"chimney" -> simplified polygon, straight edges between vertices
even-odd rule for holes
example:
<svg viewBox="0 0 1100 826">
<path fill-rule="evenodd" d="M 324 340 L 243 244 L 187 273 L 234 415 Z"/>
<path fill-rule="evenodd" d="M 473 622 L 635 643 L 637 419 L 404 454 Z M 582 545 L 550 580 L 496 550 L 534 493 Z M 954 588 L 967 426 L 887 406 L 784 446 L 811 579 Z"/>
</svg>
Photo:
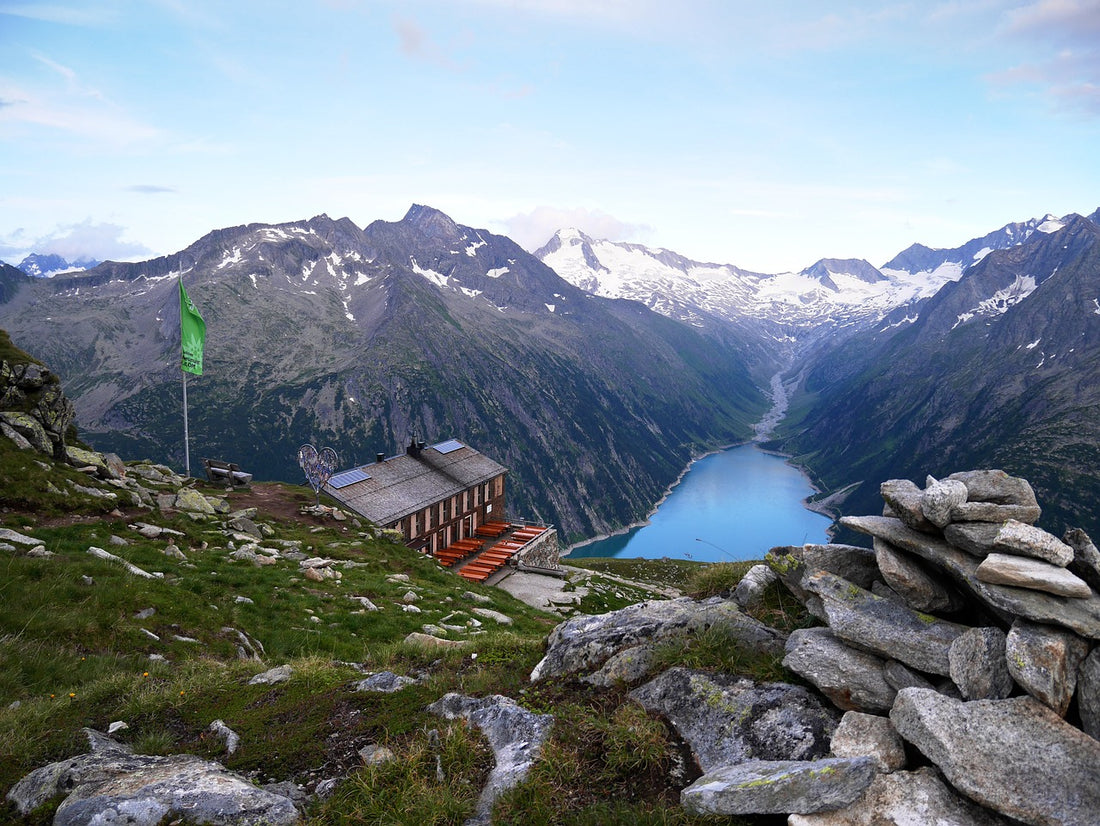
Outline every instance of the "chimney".
<svg viewBox="0 0 1100 826">
<path fill-rule="evenodd" d="M 376 463 L 380 463 L 384 462 L 385 458 L 385 454 L 383 453 L 377 453 L 376 456 Z"/>
<path fill-rule="evenodd" d="M 416 458 L 419 454 L 421 447 L 417 439 L 415 437 L 411 439 L 406 451 L 409 456 Z"/>
</svg>

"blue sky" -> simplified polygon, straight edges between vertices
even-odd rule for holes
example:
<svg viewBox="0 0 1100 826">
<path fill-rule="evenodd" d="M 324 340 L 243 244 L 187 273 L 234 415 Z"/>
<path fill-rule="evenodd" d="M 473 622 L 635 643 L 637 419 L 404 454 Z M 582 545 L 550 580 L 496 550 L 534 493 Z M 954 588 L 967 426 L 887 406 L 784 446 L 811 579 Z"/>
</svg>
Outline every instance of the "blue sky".
<svg viewBox="0 0 1100 826">
<path fill-rule="evenodd" d="M 823 257 L 863 257 L 878 266 L 913 242 L 950 248 L 1015 220 L 1100 208 L 1100 0 L 917 0 L 908 3 L 703 0 L 262 0 L 0 0 L 0 259 L 16 263 L 29 251 L 135 260 L 175 252 L 213 229 L 253 222 L 277 223 L 325 213 L 365 225 L 376 219 L 398 220 L 413 202 L 438 207 L 460 223 L 508 235 L 532 251 L 561 226 L 576 226 L 593 236 L 669 248 L 692 258 L 772 273 L 800 269 Z"/>
</svg>

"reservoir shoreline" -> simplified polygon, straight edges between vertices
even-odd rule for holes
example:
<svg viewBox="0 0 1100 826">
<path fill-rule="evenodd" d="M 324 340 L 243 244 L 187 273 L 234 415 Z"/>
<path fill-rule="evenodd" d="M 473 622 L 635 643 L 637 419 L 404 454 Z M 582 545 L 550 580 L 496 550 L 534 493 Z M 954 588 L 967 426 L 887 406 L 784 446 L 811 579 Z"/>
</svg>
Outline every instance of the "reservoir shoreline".
<svg viewBox="0 0 1100 826">
<path fill-rule="evenodd" d="M 644 519 L 630 524 L 618 530 L 586 539 L 571 545 L 563 551 L 562 557 L 574 556 L 578 558 L 584 557 L 583 549 L 588 546 L 628 534 L 651 525 L 653 517 L 682 483 L 687 475 L 697 463 L 709 457 L 752 444 L 758 452 L 783 460 L 788 467 L 797 471 L 812 492 L 799 503 L 807 510 L 834 521 L 836 515 L 825 502 L 810 502 L 811 498 L 821 492 L 806 469 L 791 460 L 788 455 L 761 447 L 760 443 L 766 440 L 786 414 L 789 396 L 788 389 L 783 383 L 781 372 L 772 377 L 770 385 L 772 404 L 761 420 L 753 425 L 755 435 L 752 439 L 728 444 L 694 456 L 651 508 Z M 830 539 L 836 526 L 831 525 L 825 531 Z"/>
</svg>

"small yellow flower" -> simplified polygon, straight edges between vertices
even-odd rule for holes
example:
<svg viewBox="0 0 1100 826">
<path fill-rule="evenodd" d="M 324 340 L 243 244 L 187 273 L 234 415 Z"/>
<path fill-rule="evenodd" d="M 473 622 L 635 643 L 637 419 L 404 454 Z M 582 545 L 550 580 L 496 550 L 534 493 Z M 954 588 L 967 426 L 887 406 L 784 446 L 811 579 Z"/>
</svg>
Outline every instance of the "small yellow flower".
<svg viewBox="0 0 1100 826">
<path fill-rule="evenodd" d="M 181 690 L 179 694 L 181 697 L 185 695 L 185 692 Z"/>
<path fill-rule="evenodd" d="M 51 694 L 49 695 L 51 699 L 53 699 L 57 696 L 55 694 Z"/>
<path fill-rule="evenodd" d="M 68 696 L 69 696 L 70 699 L 74 699 L 76 696 L 77 695 L 73 692 L 70 692 Z"/>
<path fill-rule="evenodd" d="M 149 672 L 145 671 L 147 672 L 143 672 L 143 677 L 147 677 L 149 676 Z"/>
</svg>

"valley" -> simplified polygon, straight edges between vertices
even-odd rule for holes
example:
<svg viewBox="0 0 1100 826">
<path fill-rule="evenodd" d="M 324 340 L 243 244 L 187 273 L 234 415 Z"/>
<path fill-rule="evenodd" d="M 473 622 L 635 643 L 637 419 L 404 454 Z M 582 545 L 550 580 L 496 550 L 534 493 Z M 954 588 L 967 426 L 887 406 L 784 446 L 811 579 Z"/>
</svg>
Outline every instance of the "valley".
<svg viewBox="0 0 1100 826">
<path fill-rule="evenodd" d="M 0 326 L 54 367 L 74 403 L 79 431 L 95 448 L 183 465 L 176 283 L 181 277 L 207 323 L 206 370 L 189 385 L 192 455 L 234 460 L 261 479 L 299 481 L 295 451 L 303 443 L 334 447 L 344 468 L 400 451 L 409 438 L 462 438 L 510 468 L 511 507 L 516 517 L 555 524 L 568 544 L 641 521 L 694 457 L 754 437 L 803 466 L 826 497 L 848 490 L 852 507 L 867 507 L 875 495 L 873 479 L 910 477 L 922 468 L 945 474 L 960 466 L 999 466 L 1032 478 L 1048 503 L 1052 527 L 1099 528 L 1085 505 L 1096 492 L 1088 470 L 1098 459 L 1093 372 L 1097 363 L 1097 214 L 1021 221 L 946 251 L 914 245 L 880 267 L 856 259 L 822 259 L 799 273 L 762 274 L 563 230 L 532 256 L 506 237 L 461 225 L 432 207 L 414 205 L 400 222 L 375 221 L 366 228 L 325 216 L 279 225 L 252 224 L 213 231 L 177 254 L 139 263 L 102 263 L 84 271 L 35 278 L 7 266 L 0 270 Z M 789 396 L 789 407 L 767 410 L 777 388 Z"/>
</svg>

